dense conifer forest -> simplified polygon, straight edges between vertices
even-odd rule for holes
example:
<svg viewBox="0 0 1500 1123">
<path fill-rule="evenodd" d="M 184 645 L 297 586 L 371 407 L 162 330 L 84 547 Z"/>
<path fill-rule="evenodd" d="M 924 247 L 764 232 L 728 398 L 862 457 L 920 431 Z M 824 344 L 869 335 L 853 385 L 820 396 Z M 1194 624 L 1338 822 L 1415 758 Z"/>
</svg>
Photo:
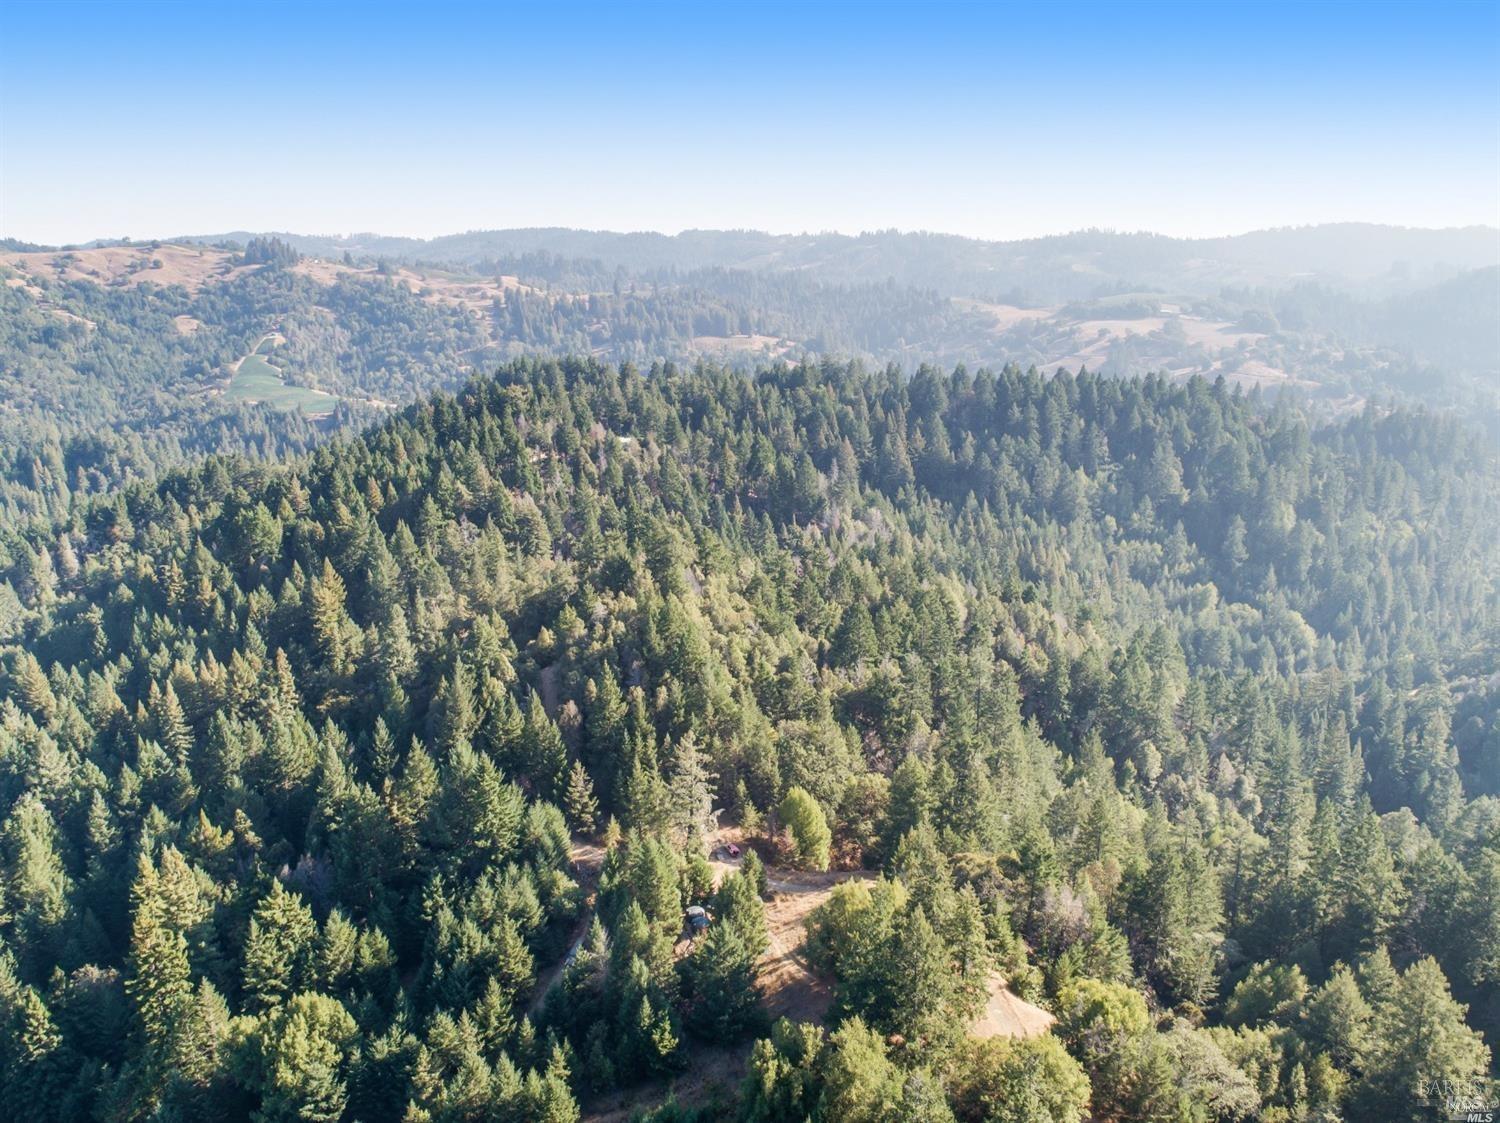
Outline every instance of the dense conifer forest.
<svg viewBox="0 0 1500 1123">
<path fill-rule="evenodd" d="M 528 358 L 325 439 L 252 409 L 91 443 L 83 423 L 10 446 L 0 543 L 0 1116 L 13 1119 L 422 1122 L 616 1119 L 794 1121 L 1417 1120 L 1492 1070 L 1500 1018 L 1500 475 L 1491 440 L 1456 417 L 1376 402 L 1331 418 L 1216 381 L 816 362 L 753 369 Z M 448 359 L 413 352 L 418 337 L 456 355 L 473 319 L 366 285 L 414 324 L 354 348 L 425 394 Z M 98 415 L 157 417 L 150 367 L 214 362 L 255 342 L 217 329 L 205 289 L 201 334 L 143 333 L 141 364 Z M 11 353 L 59 332 L 82 370 L 100 332 L 45 318 L 0 287 Z M 997 993 L 1046 1017 L 1042 1033 L 977 1032 Z M 288 248 L 261 244 L 256 286 L 298 286 Z M 791 935 L 775 926 L 778 901 L 810 884 L 820 897 Z M 22 366 L 7 371 L 34 420 L 54 390 Z M 773 981 L 795 959 L 806 994 Z M 689 939 L 688 907 L 704 908 L 709 926 Z M 151 302 L 133 289 L 81 299 Z"/>
</svg>

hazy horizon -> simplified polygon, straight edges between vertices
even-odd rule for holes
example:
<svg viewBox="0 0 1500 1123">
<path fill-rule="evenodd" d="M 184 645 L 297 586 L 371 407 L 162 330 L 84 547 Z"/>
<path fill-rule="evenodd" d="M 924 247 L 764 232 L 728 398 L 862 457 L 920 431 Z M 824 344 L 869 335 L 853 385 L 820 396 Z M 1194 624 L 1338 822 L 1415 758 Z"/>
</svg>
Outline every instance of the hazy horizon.
<svg viewBox="0 0 1500 1123">
<path fill-rule="evenodd" d="M 116 235 L 95 235 L 48 241 L 21 238 L 0 227 L 0 237 L 60 248 L 107 244 L 127 239 L 132 243 L 150 242 L 195 241 L 233 236 L 238 233 L 350 241 L 364 238 L 397 239 L 425 242 L 493 233 L 552 230 L 603 235 L 678 237 L 695 233 L 743 233 L 779 237 L 840 237 L 854 239 L 887 234 L 960 239 L 1001 244 L 1094 234 L 1128 237 L 1159 237 L 1182 241 L 1217 241 L 1257 235 L 1335 227 L 1359 226 L 1424 233 L 1488 232 L 1500 236 L 1500 224 L 1477 223 L 1430 226 L 1348 220 L 1332 220 L 1192 235 L 1176 235 L 1148 229 L 1121 229 L 1089 224 L 1015 237 L 992 237 L 960 231 L 894 227 L 856 229 L 769 229 L 744 225 L 713 227 L 688 226 L 677 229 L 609 228 L 577 223 L 517 226 L 484 225 L 420 235 L 398 230 L 354 229 L 343 231 L 296 229 L 283 225 L 252 229 L 241 224 L 213 230 L 129 233 Z"/>
<path fill-rule="evenodd" d="M 17 4 L 0 10 L 0 34 L 11 48 L 0 84 L 0 230 L 36 243 L 180 236 L 185 230 L 392 231 L 422 239 L 462 230 L 549 227 L 601 230 L 757 229 L 776 233 L 907 229 L 1007 241 L 1091 228 L 1195 237 L 1348 221 L 1436 229 L 1500 223 L 1500 11 L 1491 5 L 1201 7 L 1079 4 L 1068 13 L 952 6 L 923 13 L 896 7 L 734 10 L 570 8 L 567 13 L 431 4 L 419 11 L 325 5 L 274 18 L 172 5 Z"/>
</svg>

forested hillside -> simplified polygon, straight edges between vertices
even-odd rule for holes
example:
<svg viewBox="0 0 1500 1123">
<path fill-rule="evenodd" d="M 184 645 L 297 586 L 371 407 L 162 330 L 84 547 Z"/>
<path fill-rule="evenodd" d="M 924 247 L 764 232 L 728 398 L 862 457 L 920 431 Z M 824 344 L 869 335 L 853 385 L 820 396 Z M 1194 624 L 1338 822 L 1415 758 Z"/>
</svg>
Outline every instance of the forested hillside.
<svg viewBox="0 0 1500 1123">
<path fill-rule="evenodd" d="M 60 429 L 0 527 L 0 1117 L 48 1119 L 568 1120 L 638 1104 L 656 1119 L 997 1121 L 1426 1119 L 1442 1095 L 1488 1073 L 1500 1031 L 1500 475 L 1492 443 L 1451 416 L 1375 404 L 1322 420 L 1218 380 L 824 364 L 634 368 L 584 359 L 525 359 L 303 452 L 295 441 L 252 457 L 253 426 L 224 454 L 75 486 L 80 435 Z M 1056 1020 L 1037 1036 L 970 1031 L 998 991 L 1031 1002 Z M 793 942 L 767 924 L 796 876 L 828 890 Z M 806 968 L 805 993 L 773 992 L 770 976 L 794 960 Z M 708 930 L 683 939 L 686 907 L 705 907 Z"/>
<path fill-rule="evenodd" d="M 47 268 L 36 275 L 13 269 L 0 293 L 0 504 L 9 516 L 56 515 L 76 497 L 107 493 L 168 467 L 214 453 L 272 456 L 306 450 L 333 429 L 361 425 L 385 414 L 389 400 L 407 400 L 463 379 L 464 360 L 484 342 L 472 315 L 460 308 L 424 300 L 401 285 L 339 277 L 325 284 L 276 260 L 248 260 L 248 253 L 139 247 L 114 277 L 91 277 L 63 256 L 46 256 Z M 270 392 L 241 393 L 237 380 L 245 362 L 274 361 Z M 311 397 L 314 407 L 278 401 L 278 381 Z M 169 284 L 153 281 L 164 255 Z M 188 257 L 196 272 L 177 267 Z"/>
<path fill-rule="evenodd" d="M 1320 414 L 1355 412 L 1368 400 L 1397 400 L 1461 412 L 1496 436 L 1500 428 L 1500 238 L 1495 231 L 1328 226 L 1198 241 L 1092 231 L 1010 244 L 922 234 L 776 236 L 750 231 L 692 231 L 676 236 L 547 230 L 481 232 L 431 240 L 240 235 L 210 241 L 125 243 L 55 250 L 0 239 L 0 501 L 11 511 L 50 512 L 77 490 L 94 495 L 210 452 L 276 455 L 304 451 L 329 432 L 357 430 L 391 410 L 525 354 L 583 354 L 618 363 L 722 361 L 748 371 L 777 360 L 992 366 L 1214 379 L 1294 396 Z"/>
</svg>

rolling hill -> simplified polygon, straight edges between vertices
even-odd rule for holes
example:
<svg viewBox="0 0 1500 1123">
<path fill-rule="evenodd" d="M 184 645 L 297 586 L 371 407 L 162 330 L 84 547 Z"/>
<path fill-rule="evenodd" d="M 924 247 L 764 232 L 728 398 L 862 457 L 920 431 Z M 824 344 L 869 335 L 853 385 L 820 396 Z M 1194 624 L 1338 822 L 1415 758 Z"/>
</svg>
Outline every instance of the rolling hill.
<svg viewBox="0 0 1500 1123">
<path fill-rule="evenodd" d="M 749 231 L 689 231 L 675 236 L 562 230 L 477 231 L 424 241 L 374 236 L 237 235 L 56 249 L 0 242 L 0 390 L 0 475 L 32 504 L 37 490 L 108 488 L 150 463 L 210 451 L 297 447 L 526 353 L 573 353 L 642 366 L 709 359 L 741 366 L 804 358 L 856 358 L 876 365 L 1059 369 L 1219 379 L 1246 389 L 1295 392 L 1317 410 L 1338 411 L 1392 395 L 1461 412 L 1500 433 L 1500 313 L 1497 232 L 1486 228 L 1432 231 L 1341 225 L 1195 241 L 1096 230 L 1008 244 L 929 234 L 773 235 Z M 252 379 L 237 365 L 269 334 L 280 340 L 274 357 L 255 360 Z M 118 446 L 123 434 L 156 450 L 147 455 Z"/>
</svg>

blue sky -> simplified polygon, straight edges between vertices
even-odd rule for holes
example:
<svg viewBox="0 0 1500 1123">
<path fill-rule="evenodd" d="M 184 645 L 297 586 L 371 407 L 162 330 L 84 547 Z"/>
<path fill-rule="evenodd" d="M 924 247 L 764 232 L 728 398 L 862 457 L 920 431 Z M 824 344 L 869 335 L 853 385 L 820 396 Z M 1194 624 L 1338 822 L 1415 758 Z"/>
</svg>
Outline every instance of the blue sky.
<svg viewBox="0 0 1500 1123">
<path fill-rule="evenodd" d="M 73 3 L 0 0 L 0 234 L 50 242 L 255 229 L 431 235 L 467 229 L 540 225 L 676 231 L 687 227 L 750 227 L 780 231 L 925 229 L 1007 239 L 1095 226 L 1199 236 L 1318 221 L 1361 220 L 1428 226 L 1500 222 L 1500 3 L 1003 4 L 487 5 Z"/>
</svg>

